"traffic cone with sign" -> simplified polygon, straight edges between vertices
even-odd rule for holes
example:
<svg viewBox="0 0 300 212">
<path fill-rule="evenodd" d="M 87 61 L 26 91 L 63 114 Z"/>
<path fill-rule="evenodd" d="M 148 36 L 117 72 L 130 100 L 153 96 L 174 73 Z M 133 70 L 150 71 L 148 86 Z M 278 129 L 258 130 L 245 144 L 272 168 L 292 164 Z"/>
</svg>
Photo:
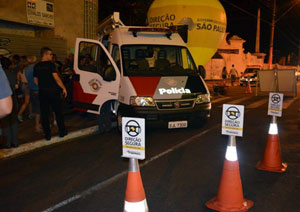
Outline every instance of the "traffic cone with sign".
<svg viewBox="0 0 300 212">
<path fill-rule="evenodd" d="M 280 146 L 278 133 L 278 129 L 275 116 L 273 116 L 272 123 L 270 124 L 267 141 L 264 153 L 264 156 L 262 160 L 257 163 L 256 168 L 260 170 L 263 170 L 275 172 L 285 172 L 287 168 L 287 163 L 282 162 Z"/>
<path fill-rule="evenodd" d="M 252 201 L 244 199 L 243 194 L 242 185 L 240 175 L 238 159 L 237 157 L 236 142 L 235 136 L 229 136 L 229 143 L 227 147 L 223 170 L 218 192 L 216 197 L 215 197 L 206 203 L 206 206 L 211 209 L 218 211 L 239 212 L 246 211 L 252 207 L 254 203 Z"/>
<path fill-rule="evenodd" d="M 149 212 L 148 208 L 144 189 L 140 173 L 139 168 L 138 160 L 130 158 L 129 161 L 129 167 L 127 183 L 126 191 L 125 195 L 124 212 Z"/>
<path fill-rule="evenodd" d="M 248 94 L 252 93 L 250 81 L 248 78 L 247 87 L 246 93 L 250 93 Z"/>
</svg>

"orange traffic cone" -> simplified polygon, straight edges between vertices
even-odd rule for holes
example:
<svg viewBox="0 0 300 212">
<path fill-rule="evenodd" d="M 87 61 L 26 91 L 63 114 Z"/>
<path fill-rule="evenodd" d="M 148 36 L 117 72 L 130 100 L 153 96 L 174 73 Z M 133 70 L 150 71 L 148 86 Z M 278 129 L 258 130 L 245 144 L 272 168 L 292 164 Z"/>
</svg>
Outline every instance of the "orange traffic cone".
<svg viewBox="0 0 300 212">
<path fill-rule="evenodd" d="M 247 87 L 246 93 L 250 93 L 248 94 L 252 93 L 251 87 L 249 79 L 248 78 Z"/>
<path fill-rule="evenodd" d="M 278 132 L 278 130 L 275 116 L 273 116 L 273 120 L 271 124 L 269 129 L 268 136 L 263 159 L 257 163 L 256 168 L 260 170 L 263 170 L 277 172 L 285 172 L 287 168 L 287 163 L 283 163 L 282 161 L 280 147 Z"/>
<path fill-rule="evenodd" d="M 129 167 L 127 183 L 126 191 L 125 195 L 124 212 L 149 212 L 148 208 L 144 190 L 142 181 L 139 169 L 138 161 L 139 160 L 130 158 L 129 161 Z"/>
<path fill-rule="evenodd" d="M 211 209 L 218 211 L 229 212 L 241 212 L 246 211 L 252 207 L 254 203 L 252 201 L 244 199 L 243 195 L 242 186 L 239 169 L 239 165 L 237 156 L 235 136 L 229 136 L 229 143 L 227 147 L 223 170 L 218 192 L 216 197 L 215 197 L 206 203 L 206 206 Z"/>
</svg>

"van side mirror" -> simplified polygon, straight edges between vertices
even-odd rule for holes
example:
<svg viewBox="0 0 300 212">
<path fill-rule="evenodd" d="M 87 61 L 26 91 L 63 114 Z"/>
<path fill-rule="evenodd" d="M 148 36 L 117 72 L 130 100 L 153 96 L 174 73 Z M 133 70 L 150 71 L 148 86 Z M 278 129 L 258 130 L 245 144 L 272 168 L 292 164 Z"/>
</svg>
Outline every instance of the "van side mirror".
<svg viewBox="0 0 300 212">
<path fill-rule="evenodd" d="M 114 69 L 112 65 L 109 65 L 105 70 L 103 78 L 105 81 L 110 81 L 108 82 L 116 80 L 116 74 Z"/>
<path fill-rule="evenodd" d="M 206 77 L 206 71 L 204 67 L 205 66 L 199 65 L 198 68 L 198 72 L 203 79 L 207 78 Z"/>
</svg>

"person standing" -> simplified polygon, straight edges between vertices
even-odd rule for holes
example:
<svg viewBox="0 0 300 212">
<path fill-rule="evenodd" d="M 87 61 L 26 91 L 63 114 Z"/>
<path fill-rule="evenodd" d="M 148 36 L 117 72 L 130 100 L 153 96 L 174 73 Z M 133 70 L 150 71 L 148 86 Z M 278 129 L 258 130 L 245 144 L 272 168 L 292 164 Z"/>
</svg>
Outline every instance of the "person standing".
<svg viewBox="0 0 300 212">
<path fill-rule="evenodd" d="M 10 114 L 1 120 L 1 126 L 3 135 L 6 140 L 5 147 L 6 148 L 16 147 L 19 145 L 18 136 L 18 122 L 17 118 L 18 104 L 16 93 L 17 85 L 18 87 L 17 80 L 17 74 L 14 72 L 11 61 L 7 58 L 3 57 L 1 60 L 1 64 L 5 72 L 10 85 L 12 91 L 12 95 L 11 95 L 13 102 L 13 106 L 11 114 Z"/>
<path fill-rule="evenodd" d="M 62 61 L 61 63 L 58 59 L 57 61 L 57 55 L 54 53 L 53 52 L 52 61 L 54 63 L 59 74 L 61 74 L 62 68 L 62 64 L 63 66 Z"/>
<path fill-rule="evenodd" d="M 222 78 L 225 86 L 227 77 L 228 74 L 226 68 L 226 66 L 224 66 L 222 70 Z"/>
<path fill-rule="evenodd" d="M 2 68 L 1 63 L 0 65 L 0 119 L 10 114 L 12 110 L 12 97 L 11 99 L 12 92 L 10 86 L 10 85 L 3 69 Z"/>
<path fill-rule="evenodd" d="M 28 56 L 27 59 L 29 65 L 25 70 L 25 75 L 28 82 L 28 87 L 30 90 L 30 101 L 32 105 L 32 113 L 34 114 L 35 118 L 35 131 L 37 132 L 41 132 L 40 119 L 40 104 L 39 100 L 38 89 L 37 85 L 34 84 L 33 71 L 34 66 L 37 60 L 38 59 L 34 56 Z"/>
<path fill-rule="evenodd" d="M 34 84 L 38 85 L 39 91 L 39 95 L 41 115 L 41 121 L 46 140 L 50 140 L 51 138 L 50 123 L 49 125 L 50 106 L 55 114 L 57 123 L 59 130 L 59 136 L 63 137 L 68 134 L 64 124 L 64 118 L 62 113 L 61 102 L 61 92 L 66 99 L 67 95 L 67 92 L 65 87 L 57 72 L 55 65 L 51 62 L 53 54 L 51 49 L 47 47 L 43 47 L 40 52 L 41 56 L 41 61 L 34 66 L 33 77 L 34 75 Z"/>
<path fill-rule="evenodd" d="M 28 82 L 25 75 L 25 70 L 28 66 L 27 57 L 23 56 L 20 63 L 19 64 L 18 78 L 21 83 L 21 89 L 24 96 L 24 102 L 20 108 L 19 112 L 18 113 L 18 120 L 19 122 L 23 122 L 23 114 L 29 105 L 30 103 L 30 90 L 28 87 Z M 31 107 L 29 107 L 29 116 L 27 117 L 31 118 L 32 114 L 31 115 Z"/>
<path fill-rule="evenodd" d="M 234 81 L 235 83 L 237 76 L 238 78 L 238 73 L 234 66 L 234 64 L 232 64 L 232 67 L 230 71 L 231 83 L 232 86 L 234 86 Z"/>
</svg>

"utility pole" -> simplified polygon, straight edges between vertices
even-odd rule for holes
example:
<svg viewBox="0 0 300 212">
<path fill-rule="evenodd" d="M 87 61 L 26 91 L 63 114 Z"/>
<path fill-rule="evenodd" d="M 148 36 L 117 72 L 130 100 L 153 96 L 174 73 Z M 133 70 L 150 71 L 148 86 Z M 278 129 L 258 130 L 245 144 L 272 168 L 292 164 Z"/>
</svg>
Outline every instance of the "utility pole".
<svg viewBox="0 0 300 212">
<path fill-rule="evenodd" d="M 270 42 L 269 57 L 268 66 L 269 64 L 269 69 L 273 68 L 272 67 L 273 55 L 273 51 L 274 35 L 275 24 L 276 10 L 276 0 L 274 0 L 273 9 L 272 18 L 271 33 Z"/>
<path fill-rule="evenodd" d="M 260 52 L 260 8 L 258 8 L 257 19 L 257 26 L 256 39 L 256 43 L 255 52 L 258 53 Z"/>
</svg>

